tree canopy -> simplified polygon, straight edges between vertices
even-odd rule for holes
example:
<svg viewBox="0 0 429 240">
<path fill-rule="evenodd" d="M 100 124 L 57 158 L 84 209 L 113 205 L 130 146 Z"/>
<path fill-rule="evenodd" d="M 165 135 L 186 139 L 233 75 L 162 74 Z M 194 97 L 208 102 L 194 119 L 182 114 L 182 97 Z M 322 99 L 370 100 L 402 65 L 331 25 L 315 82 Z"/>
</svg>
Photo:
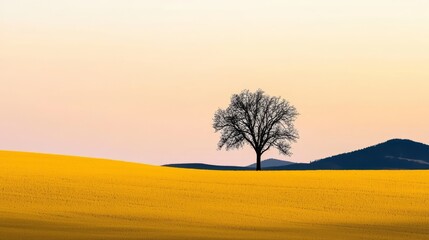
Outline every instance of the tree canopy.
<svg viewBox="0 0 429 240">
<path fill-rule="evenodd" d="M 245 90 L 240 93 L 232 95 L 230 105 L 225 109 L 218 109 L 214 115 L 213 124 L 215 131 L 221 133 L 218 149 L 226 148 L 226 150 L 234 149 L 238 149 L 248 144 L 254 149 L 257 156 L 257 170 L 261 170 L 261 155 L 273 147 L 278 149 L 281 154 L 290 155 L 291 143 L 296 141 L 299 137 L 298 133 L 294 126 L 294 122 L 298 115 L 299 115 L 295 107 L 291 105 L 288 101 L 279 97 L 273 97 L 266 94 L 261 89 L 254 92 Z"/>
</svg>

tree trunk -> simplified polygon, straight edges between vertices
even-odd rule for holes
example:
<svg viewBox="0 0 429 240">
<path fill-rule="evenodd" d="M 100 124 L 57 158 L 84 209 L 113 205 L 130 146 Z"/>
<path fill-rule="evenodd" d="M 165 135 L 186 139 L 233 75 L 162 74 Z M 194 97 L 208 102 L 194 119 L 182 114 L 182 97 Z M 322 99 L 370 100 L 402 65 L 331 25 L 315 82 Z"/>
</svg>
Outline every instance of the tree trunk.
<svg viewBox="0 0 429 240">
<path fill-rule="evenodd" d="M 261 170 L 261 155 L 263 154 L 259 153 L 255 153 L 257 154 L 256 165 L 256 170 L 259 171 Z"/>
</svg>

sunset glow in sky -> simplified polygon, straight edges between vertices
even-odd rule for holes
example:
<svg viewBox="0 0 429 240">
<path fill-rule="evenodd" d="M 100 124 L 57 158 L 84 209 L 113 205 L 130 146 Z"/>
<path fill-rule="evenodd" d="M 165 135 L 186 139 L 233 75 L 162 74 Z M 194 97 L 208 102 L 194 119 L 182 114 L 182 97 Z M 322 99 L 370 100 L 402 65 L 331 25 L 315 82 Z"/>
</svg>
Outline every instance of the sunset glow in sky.
<svg viewBox="0 0 429 240">
<path fill-rule="evenodd" d="M 293 157 L 280 156 L 276 150 L 264 154 L 264 158 L 272 157 L 301 162 L 307 162 L 331 155 L 364 147 L 393 138 L 407 138 L 429 144 L 429 0 L 368 0 L 352 1 L 330 0 L 276 1 L 213 1 L 195 0 L 131 1 L 109 0 L 40 1 L 0 0 L 0 149 L 99 157 L 158 164 L 177 162 L 202 162 L 225 165 L 246 165 L 254 162 L 255 157 L 250 147 L 228 152 L 215 150 L 219 136 L 211 127 L 213 114 L 219 108 L 227 107 L 231 95 L 245 89 L 255 90 L 261 88 L 270 95 L 281 96 L 291 102 L 301 114 L 296 122 L 301 138 L 292 148 Z"/>
</svg>

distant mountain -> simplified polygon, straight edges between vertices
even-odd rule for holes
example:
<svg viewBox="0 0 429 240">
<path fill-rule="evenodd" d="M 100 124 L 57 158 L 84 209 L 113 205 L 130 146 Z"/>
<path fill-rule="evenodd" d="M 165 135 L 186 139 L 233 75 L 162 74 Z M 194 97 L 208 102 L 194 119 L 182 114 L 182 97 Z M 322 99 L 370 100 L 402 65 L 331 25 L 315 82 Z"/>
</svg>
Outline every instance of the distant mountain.
<svg viewBox="0 0 429 240">
<path fill-rule="evenodd" d="M 394 169 L 429 169 L 429 145 L 404 139 L 393 139 L 386 142 L 359 150 L 347 153 L 337 155 L 308 163 L 296 163 L 274 159 L 268 159 L 261 162 L 262 170 L 371 170 Z M 183 168 L 218 170 L 254 170 L 256 163 L 246 166 L 229 166 L 213 165 L 197 163 L 185 163 L 183 164 L 169 164 L 164 166 Z"/>
<path fill-rule="evenodd" d="M 256 167 L 256 163 L 252 164 L 248 166 L 232 166 L 214 165 L 198 163 L 180 163 L 176 164 L 171 164 L 163 165 L 169 167 L 184 168 L 197 169 L 218 170 L 254 170 Z M 262 168 L 278 167 L 287 165 L 294 164 L 293 162 L 286 161 L 270 158 L 272 159 L 263 160 L 261 163 Z"/>
<path fill-rule="evenodd" d="M 198 163 L 180 163 L 176 164 L 169 164 L 163 165 L 163 166 L 179 168 L 200 169 L 207 170 L 249 170 L 247 167 L 233 166 L 214 165 Z"/>
<path fill-rule="evenodd" d="M 292 162 L 281 160 L 271 158 L 266 160 L 265 160 L 261 162 L 261 167 L 264 168 L 278 167 L 283 166 L 294 164 L 294 162 Z M 255 169 L 256 167 L 256 163 L 254 163 L 252 164 L 247 166 L 247 168 Z"/>
<path fill-rule="evenodd" d="M 326 158 L 306 164 L 293 164 L 285 166 L 275 167 L 268 168 L 272 170 L 317 170 L 322 169 L 345 170 L 368 170 L 391 169 L 429 169 L 429 145 L 403 139 L 393 139 L 386 142 L 363 149 L 330 157 Z"/>
</svg>

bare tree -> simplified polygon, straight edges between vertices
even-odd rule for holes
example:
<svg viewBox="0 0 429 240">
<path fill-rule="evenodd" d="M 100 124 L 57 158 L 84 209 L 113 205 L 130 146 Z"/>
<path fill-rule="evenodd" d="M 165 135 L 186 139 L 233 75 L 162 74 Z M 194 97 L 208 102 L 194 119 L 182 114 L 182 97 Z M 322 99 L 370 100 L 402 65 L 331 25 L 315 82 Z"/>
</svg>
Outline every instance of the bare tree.
<svg viewBox="0 0 429 240">
<path fill-rule="evenodd" d="M 248 90 L 244 90 L 239 94 L 234 94 L 231 98 L 231 102 L 228 108 L 217 110 L 214 116 L 213 128 L 221 133 L 221 137 L 217 147 L 220 151 L 224 146 L 227 150 L 240 148 L 249 143 L 255 151 L 256 155 L 256 170 L 261 170 L 261 156 L 272 147 L 277 148 L 281 154 L 287 155 L 291 156 L 290 147 L 290 143 L 295 142 L 299 137 L 298 133 L 294 126 L 294 121 L 298 115 L 297 109 L 284 99 L 267 95 L 261 90 L 252 93 Z"/>
</svg>

